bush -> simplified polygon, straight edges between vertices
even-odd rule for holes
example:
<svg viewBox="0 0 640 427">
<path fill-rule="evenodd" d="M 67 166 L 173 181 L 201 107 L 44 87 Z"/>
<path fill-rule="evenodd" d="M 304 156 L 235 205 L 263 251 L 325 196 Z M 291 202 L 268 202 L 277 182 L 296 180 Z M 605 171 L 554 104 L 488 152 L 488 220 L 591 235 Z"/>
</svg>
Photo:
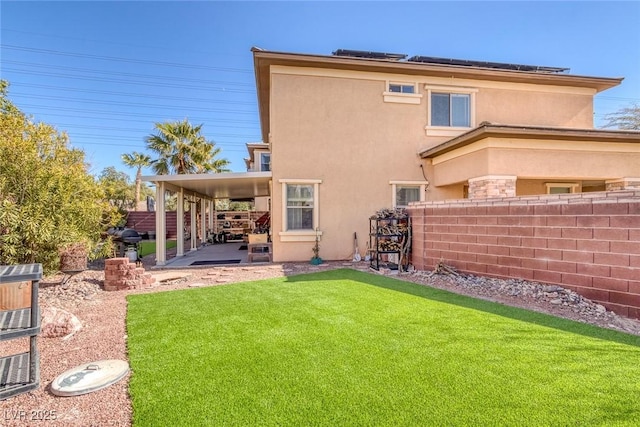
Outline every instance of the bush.
<svg viewBox="0 0 640 427">
<path fill-rule="evenodd" d="M 102 189 L 87 171 L 83 151 L 69 147 L 67 135 L 47 124 L 34 122 L 11 103 L 6 96 L 7 82 L 1 81 L 0 89 L 0 264 L 42 263 L 46 272 L 58 271 L 59 262 L 59 249 L 71 243 L 84 243 L 91 254 L 100 238 L 100 233 L 119 218 L 105 201 Z"/>
</svg>

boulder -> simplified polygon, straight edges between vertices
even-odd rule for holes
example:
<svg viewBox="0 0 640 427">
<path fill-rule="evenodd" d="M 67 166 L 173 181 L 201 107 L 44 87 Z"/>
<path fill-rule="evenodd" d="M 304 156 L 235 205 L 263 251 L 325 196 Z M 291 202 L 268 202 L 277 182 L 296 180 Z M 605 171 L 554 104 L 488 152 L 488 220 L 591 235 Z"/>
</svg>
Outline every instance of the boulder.
<svg viewBox="0 0 640 427">
<path fill-rule="evenodd" d="M 64 337 L 62 336 L 69 337 L 81 329 L 82 325 L 78 318 L 71 313 L 62 309 L 54 307 L 47 307 L 42 310 L 42 320 L 40 336 L 45 338 Z"/>
</svg>

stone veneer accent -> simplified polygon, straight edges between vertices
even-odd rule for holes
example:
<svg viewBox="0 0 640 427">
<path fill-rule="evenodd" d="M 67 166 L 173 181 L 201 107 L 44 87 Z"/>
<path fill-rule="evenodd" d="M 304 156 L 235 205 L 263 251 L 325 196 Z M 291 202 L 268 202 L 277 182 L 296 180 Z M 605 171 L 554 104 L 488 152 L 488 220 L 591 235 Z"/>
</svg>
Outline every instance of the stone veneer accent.
<svg viewBox="0 0 640 427">
<path fill-rule="evenodd" d="M 477 200 L 438 201 L 415 203 L 408 208 L 412 221 L 412 262 L 417 270 L 432 270 L 440 260 L 464 272 L 494 277 L 517 278 L 560 285 L 596 302 L 619 314 L 640 319 L 640 189 L 634 190 L 531 196 Z"/>
<path fill-rule="evenodd" d="M 627 177 L 615 180 L 610 180 L 605 182 L 606 186 L 606 191 L 627 190 L 640 190 L 640 178 L 634 178 Z"/>
<path fill-rule="evenodd" d="M 517 177 L 509 175 L 490 175 L 474 178 L 468 180 L 469 186 L 469 199 L 483 199 L 497 197 L 514 197 L 516 194 L 516 183 Z"/>
<path fill-rule="evenodd" d="M 104 287 L 105 291 L 113 291 L 133 289 L 138 289 L 144 286 L 148 287 L 156 282 L 151 273 L 146 273 L 143 267 L 137 267 L 135 263 L 131 263 L 128 257 L 122 257 L 120 258 L 113 258 L 105 260 L 105 274 Z"/>
</svg>

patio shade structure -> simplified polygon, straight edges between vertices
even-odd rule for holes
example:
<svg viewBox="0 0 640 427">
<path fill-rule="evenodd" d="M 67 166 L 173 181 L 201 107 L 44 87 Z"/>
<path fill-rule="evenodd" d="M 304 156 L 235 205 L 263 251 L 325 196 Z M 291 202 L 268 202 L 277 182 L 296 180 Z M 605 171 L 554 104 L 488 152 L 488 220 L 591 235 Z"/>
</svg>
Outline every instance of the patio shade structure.
<svg viewBox="0 0 640 427">
<path fill-rule="evenodd" d="M 166 192 L 173 192 L 178 194 L 177 213 L 177 256 L 182 256 L 184 252 L 184 204 L 180 202 L 186 200 L 194 204 L 199 199 L 206 203 L 201 203 L 202 216 L 202 231 L 207 229 L 205 213 L 208 205 L 209 212 L 213 213 L 215 199 L 249 199 L 271 195 L 271 172 L 252 172 L 234 173 L 164 175 L 143 176 L 141 180 L 153 183 L 156 189 L 156 265 L 161 266 L 166 264 L 166 221 L 165 213 L 166 207 L 165 198 Z M 196 236 L 196 211 L 191 208 L 191 235 Z M 190 250 L 197 250 L 196 239 L 192 237 Z M 213 215 L 209 215 L 210 229 Z"/>
</svg>

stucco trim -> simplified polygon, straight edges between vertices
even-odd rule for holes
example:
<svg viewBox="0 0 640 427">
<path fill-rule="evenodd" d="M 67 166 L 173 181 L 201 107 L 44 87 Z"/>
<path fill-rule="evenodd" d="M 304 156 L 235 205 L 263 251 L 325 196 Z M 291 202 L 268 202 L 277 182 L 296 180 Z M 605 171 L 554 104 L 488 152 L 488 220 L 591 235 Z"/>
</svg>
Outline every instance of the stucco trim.
<svg viewBox="0 0 640 427">
<path fill-rule="evenodd" d="M 287 231 L 278 233 L 281 242 L 308 242 L 315 241 L 316 235 L 320 238 L 318 239 L 321 240 L 322 232 L 318 230 L 317 232 L 312 230 L 308 231 L 304 230 L 305 231 Z"/>
<path fill-rule="evenodd" d="M 319 179 L 279 179 L 278 182 L 282 184 L 294 183 L 297 184 L 321 184 L 323 180 Z"/>
<path fill-rule="evenodd" d="M 488 138 L 494 137 L 503 140 L 532 140 L 535 145 L 535 140 L 542 141 L 548 140 L 573 142 L 580 141 L 580 151 L 587 150 L 585 142 L 608 143 L 640 144 L 640 131 L 613 131 L 594 129 L 555 128 L 547 127 L 489 124 L 481 124 L 481 125 L 467 132 L 439 145 L 418 152 L 421 158 L 435 158 L 467 146 L 479 141 L 485 143 Z M 593 144 L 592 149 L 606 150 Z M 554 144 L 554 149 L 558 148 L 557 144 Z M 625 147 L 625 152 L 630 148 Z M 574 147 L 564 149 L 576 149 Z"/>
<path fill-rule="evenodd" d="M 384 102 L 400 103 L 407 104 L 416 104 L 416 105 L 420 104 L 423 96 L 422 94 L 399 93 L 395 92 L 383 92 L 383 98 Z"/>
<path fill-rule="evenodd" d="M 518 176 L 514 175 L 484 175 L 486 176 L 482 176 L 468 179 L 468 182 L 473 182 L 489 180 L 516 180 Z"/>
</svg>

